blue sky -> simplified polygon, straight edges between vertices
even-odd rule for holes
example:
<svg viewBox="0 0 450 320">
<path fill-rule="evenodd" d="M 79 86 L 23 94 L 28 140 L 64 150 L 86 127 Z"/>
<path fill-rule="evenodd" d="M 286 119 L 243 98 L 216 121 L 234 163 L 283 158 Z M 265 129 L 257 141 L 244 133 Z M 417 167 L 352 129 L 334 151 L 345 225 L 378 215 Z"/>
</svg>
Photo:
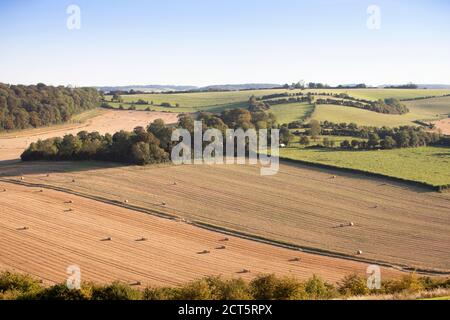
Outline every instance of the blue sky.
<svg viewBox="0 0 450 320">
<path fill-rule="evenodd" d="M 102 0 L 0 0 L 0 82 L 29 84 L 38 82 L 67 85 L 187 84 L 194 85 L 258 82 L 283 83 L 301 80 L 323 82 L 331 84 L 364 82 L 368 84 L 403 83 L 411 81 L 417 83 L 450 83 L 450 0 L 319 0 L 313 1 L 287 0 Z M 68 15 L 65 10 L 71 3 L 81 8 L 81 30 L 69 30 L 66 26 Z M 377 5 L 381 10 L 381 30 L 370 30 L 366 25 L 369 5 Z"/>
</svg>

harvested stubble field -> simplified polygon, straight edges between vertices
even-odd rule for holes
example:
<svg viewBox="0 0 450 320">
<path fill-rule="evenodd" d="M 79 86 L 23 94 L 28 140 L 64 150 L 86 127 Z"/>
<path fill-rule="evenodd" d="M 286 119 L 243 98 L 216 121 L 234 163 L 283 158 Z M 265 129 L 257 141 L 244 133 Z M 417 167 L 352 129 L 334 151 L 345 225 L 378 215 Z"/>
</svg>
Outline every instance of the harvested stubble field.
<svg viewBox="0 0 450 320">
<path fill-rule="evenodd" d="M 212 166 L 172 166 L 168 165 L 141 167 L 128 166 L 116 166 L 94 163 L 75 164 L 71 163 L 43 163 L 12 164 L 2 168 L 0 174 L 5 179 L 19 180 L 20 175 L 24 175 L 28 183 L 39 184 L 68 189 L 84 195 L 92 195 L 122 202 L 126 199 L 130 205 L 176 215 L 188 220 L 201 222 L 271 239 L 356 257 L 358 249 L 364 253 L 358 257 L 416 268 L 450 272 L 450 195 L 431 192 L 404 184 L 352 174 L 344 174 L 336 171 L 313 169 L 306 166 L 281 164 L 280 172 L 276 176 L 261 177 L 258 168 L 253 166 L 224 165 Z M 346 226 L 350 222 L 355 222 L 355 227 Z"/>
<path fill-rule="evenodd" d="M 30 143 L 35 142 L 40 139 L 45 139 L 60 136 L 67 134 L 76 134 L 81 131 L 97 131 L 102 134 L 108 133 L 112 134 L 121 130 L 126 130 L 130 131 L 139 126 L 146 126 L 150 123 L 159 118 L 163 119 L 167 123 L 176 123 L 178 114 L 174 113 L 131 111 L 100 110 L 92 117 L 85 119 L 80 123 L 70 123 L 62 125 L 48 127 L 21 131 L 10 133 L 0 134 L 0 161 L 7 160 L 12 160 L 20 158 L 21 153 L 28 147 Z"/>
<path fill-rule="evenodd" d="M 446 118 L 435 122 L 433 123 L 434 125 L 435 131 L 440 132 L 443 134 L 448 135 L 450 136 L 450 118 Z"/>
<path fill-rule="evenodd" d="M 196 227 L 183 222 L 166 219 L 62 192 L 25 186 L 0 182 L 0 187 L 8 189 L 0 195 L 0 269 L 28 273 L 40 278 L 47 284 L 64 282 L 67 278 L 66 268 L 71 265 L 78 265 L 81 269 L 82 280 L 103 283 L 119 280 L 132 284 L 140 282 L 142 286 L 176 285 L 208 275 L 220 275 L 226 278 L 239 277 L 250 279 L 261 273 L 272 273 L 304 279 L 316 274 L 330 281 L 338 281 L 345 275 L 353 272 L 364 274 L 367 264 L 295 251 L 230 236 L 225 243 L 223 235 Z M 382 274 L 386 278 L 400 276 L 399 271 L 383 267 Z M 246 268 L 250 273 L 241 273 Z M 294 257 L 301 260 L 293 262 Z M 201 254 L 205 249 L 210 252 Z"/>
</svg>

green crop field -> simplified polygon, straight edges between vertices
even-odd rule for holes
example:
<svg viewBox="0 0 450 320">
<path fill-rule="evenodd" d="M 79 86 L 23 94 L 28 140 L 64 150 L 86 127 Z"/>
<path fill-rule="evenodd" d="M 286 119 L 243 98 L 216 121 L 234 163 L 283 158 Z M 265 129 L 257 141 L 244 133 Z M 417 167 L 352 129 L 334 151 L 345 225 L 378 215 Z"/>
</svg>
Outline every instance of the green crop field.
<svg viewBox="0 0 450 320">
<path fill-rule="evenodd" d="M 446 94 L 450 94 L 450 90 L 414 89 L 307 89 L 302 91 L 298 89 L 294 90 L 280 89 L 269 89 L 265 90 L 224 91 L 220 92 L 205 92 L 183 93 L 154 93 L 130 95 L 122 95 L 125 104 L 141 99 L 149 102 L 153 101 L 155 105 L 167 102 L 173 105 L 178 103 L 182 107 L 195 109 L 204 107 L 221 106 L 236 103 L 247 102 L 249 98 L 253 95 L 258 97 L 278 93 L 293 93 L 302 92 L 305 94 L 308 92 L 322 93 L 320 92 L 333 93 L 346 93 L 352 97 L 373 100 L 388 98 L 407 99 L 430 96 L 442 96 Z M 111 95 L 106 97 L 110 99 Z"/>
<path fill-rule="evenodd" d="M 280 150 L 280 155 L 286 158 L 330 165 L 338 167 L 348 168 L 361 170 L 414 181 L 423 182 L 434 186 L 450 184 L 450 148 L 440 147 L 422 147 L 418 148 L 413 148 L 373 151 L 349 151 L 322 149 L 310 149 L 288 148 Z"/>
<path fill-rule="evenodd" d="M 388 98 L 405 99 L 411 99 L 420 97 L 435 96 L 442 96 L 448 94 L 450 94 L 450 90 L 440 89 L 315 89 L 311 90 L 305 90 L 318 93 L 324 92 L 339 93 L 346 93 L 351 96 L 355 98 L 365 99 L 370 100 L 375 100 Z"/>
<path fill-rule="evenodd" d="M 258 97 L 278 93 L 296 93 L 302 90 L 272 89 L 268 90 L 258 90 L 214 92 L 178 93 L 122 95 L 123 103 L 109 103 L 117 109 L 120 105 L 127 110 L 134 101 L 143 100 L 154 105 L 135 105 L 136 109 L 143 110 L 149 108 L 154 111 L 177 112 L 183 112 L 187 113 L 200 111 L 219 112 L 227 109 L 240 108 L 247 108 L 248 100 L 253 95 Z M 415 120 L 436 120 L 450 113 L 450 97 L 437 98 L 404 102 L 412 112 L 402 115 L 396 115 L 382 114 L 365 110 L 343 106 L 319 105 L 311 118 L 321 121 L 344 122 L 353 122 L 360 125 L 387 126 L 414 125 Z M 400 99 L 430 96 L 441 96 L 450 93 L 450 90 L 400 89 L 316 89 L 302 91 L 303 93 L 314 92 L 346 93 L 353 97 L 374 100 L 381 98 L 396 98 Z M 272 106 L 271 110 L 277 117 L 279 123 L 286 123 L 301 119 L 311 111 L 311 107 L 306 104 L 294 104 L 276 105 Z M 170 103 L 173 107 L 162 107 L 161 103 Z M 107 96 L 107 100 L 111 100 L 111 96 Z"/>
<path fill-rule="evenodd" d="M 388 126 L 392 127 L 404 125 L 414 125 L 413 121 L 430 117 L 423 114 L 410 113 L 399 115 L 383 114 L 361 109 L 351 107 L 334 105 L 318 105 L 313 113 L 312 118 L 321 121 L 327 120 L 332 122 L 339 123 L 345 122 L 348 123 L 352 122 L 359 125 L 376 126 Z"/>
<path fill-rule="evenodd" d="M 385 126 L 414 125 L 413 121 L 431 121 L 440 119 L 450 114 L 450 97 L 439 97 L 441 98 L 424 99 L 404 102 L 410 110 L 408 114 L 398 115 L 383 114 L 361 109 L 343 106 L 333 105 L 318 105 L 312 117 L 320 121 L 345 122 L 353 122 L 360 125 Z"/>
<path fill-rule="evenodd" d="M 269 111 L 275 115 L 278 123 L 285 124 L 305 118 L 310 113 L 313 111 L 313 106 L 309 104 L 305 103 L 292 103 L 290 104 L 285 104 L 273 105 Z"/>
<path fill-rule="evenodd" d="M 238 91 L 214 92 L 183 93 L 151 94 L 122 95 L 123 102 L 122 104 L 124 108 L 128 108 L 131 102 L 135 102 L 141 99 L 150 103 L 153 101 L 153 105 L 136 105 L 136 109 L 145 109 L 148 107 L 153 110 L 159 111 L 180 112 L 195 112 L 199 111 L 220 112 L 226 109 L 235 108 L 247 107 L 249 98 L 253 95 L 258 96 L 286 92 L 286 90 L 260 90 Z M 163 103 L 170 103 L 173 107 L 171 108 L 158 106 Z M 119 107 L 120 103 L 113 103 L 113 107 Z M 174 106 L 179 103 L 179 107 Z M 111 98 L 109 95 L 107 99 Z"/>
<path fill-rule="evenodd" d="M 450 115 L 450 96 L 442 97 L 438 98 L 409 101 L 404 102 L 409 109 L 410 109 L 411 113 L 417 114 L 421 114 L 425 119 L 433 119 L 437 117 L 445 117 Z"/>
</svg>

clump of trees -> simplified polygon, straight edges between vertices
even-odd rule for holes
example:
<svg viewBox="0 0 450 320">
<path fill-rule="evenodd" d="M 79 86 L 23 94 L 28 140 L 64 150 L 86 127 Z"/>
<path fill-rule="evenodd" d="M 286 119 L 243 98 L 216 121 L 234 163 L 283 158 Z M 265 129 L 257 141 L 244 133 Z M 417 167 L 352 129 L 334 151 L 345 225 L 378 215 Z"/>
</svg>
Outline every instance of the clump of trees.
<svg viewBox="0 0 450 320">
<path fill-rule="evenodd" d="M 85 131 L 80 132 L 76 135 L 66 135 L 62 138 L 51 138 L 33 143 L 25 150 L 21 156 L 22 161 L 45 160 L 99 160 L 126 163 L 141 165 L 155 163 L 159 163 L 169 160 L 169 155 L 165 149 L 161 147 L 161 141 L 151 132 L 154 128 L 146 130 L 141 127 L 136 127 L 133 132 L 120 131 L 111 136 L 110 134 L 101 135 L 97 132 L 93 132 L 89 133 Z"/>
<path fill-rule="evenodd" d="M 11 85 L 0 83 L 0 131 L 20 129 L 33 128 L 61 123 L 69 120 L 74 115 L 90 109 L 98 107 L 102 98 L 101 94 L 96 90 L 92 88 L 70 88 L 61 86 L 57 87 L 49 86 L 42 84 L 28 86 L 20 85 Z"/>
<path fill-rule="evenodd" d="M 425 131 L 422 127 L 407 126 L 403 126 L 395 128 L 383 127 L 360 127 L 353 123 L 348 124 L 343 122 L 339 124 L 326 121 L 321 125 L 325 128 L 322 132 L 323 135 L 344 136 L 351 136 L 368 140 L 345 140 L 341 143 L 341 147 L 347 149 L 376 149 L 374 148 L 388 149 L 414 147 L 443 144 L 441 143 L 446 139 L 437 133 Z"/>
<path fill-rule="evenodd" d="M 305 129 L 305 133 L 297 132 L 293 134 L 300 136 L 300 144 L 306 146 L 310 144 L 309 139 L 305 139 L 309 136 L 316 141 L 319 135 L 326 136 L 348 136 L 356 138 L 343 140 L 340 144 L 340 148 L 349 150 L 354 149 L 364 150 L 377 149 L 386 149 L 403 148 L 435 145 L 446 146 L 450 146 L 450 139 L 435 132 L 426 131 L 423 127 L 413 126 L 403 126 L 394 128 L 386 127 L 381 127 L 359 126 L 354 123 L 335 123 L 327 121 L 320 123 L 316 120 L 312 120 L 307 124 L 303 124 L 299 127 Z M 334 147 L 336 142 L 326 137 L 323 140 L 322 145 L 326 147 Z"/>
<path fill-rule="evenodd" d="M 118 132 L 113 135 L 108 134 L 102 135 L 97 132 L 80 132 L 76 135 L 66 135 L 62 138 L 58 137 L 38 141 L 30 145 L 21 156 L 22 161 L 49 160 L 98 160 L 143 165 L 164 162 L 170 160 L 170 154 L 172 147 L 171 135 L 175 127 L 186 129 L 193 134 L 195 118 L 189 114 L 182 114 L 179 118 L 176 126 L 168 126 L 160 119 L 154 121 L 147 128 L 137 127 L 132 132 L 122 131 Z M 206 112 L 202 112 L 197 115 L 197 120 L 203 121 L 203 130 L 205 131 L 209 128 L 216 128 L 224 133 L 228 129 L 271 129 L 277 127 L 276 119 L 273 114 L 262 111 L 251 112 L 244 109 L 224 110 L 220 115 Z M 287 145 L 292 137 L 286 127 L 281 137 Z"/>
<path fill-rule="evenodd" d="M 276 127 L 276 116 L 269 112 L 265 112 L 261 110 L 252 111 L 243 109 L 232 109 L 223 111 L 218 117 L 226 124 L 228 128 L 232 129 L 236 129 L 241 128 L 245 130 L 252 128 L 257 130 L 262 129 L 270 129 Z"/>
<path fill-rule="evenodd" d="M 7 272 L 2 272 L 0 276 L 0 300 L 157 300 L 320 300 L 338 298 L 349 298 L 355 296 L 374 296 L 388 294 L 403 295 L 433 292 L 433 290 L 450 290 L 450 279 L 441 278 L 419 277 L 413 274 L 403 276 L 403 278 L 381 282 L 381 289 L 369 289 L 365 278 L 356 274 L 350 274 L 334 285 L 315 276 L 303 281 L 290 277 L 278 277 L 272 274 L 266 275 L 259 275 L 249 282 L 240 278 L 226 280 L 219 277 L 208 277 L 190 282 L 178 287 L 147 287 L 143 289 L 136 289 L 127 284 L 119 282 L 103 285 L 83 282 L 80 289 L 68 289 L 66 285 L 62 284 L 45 287 L 36 279 L 29 276 Z"/>
<path fill-rule="evenodd" d="M 409 112 L 409 109 L 397 99 L 391 98 L 382 100 L 382 98 L 375 102 L 369 101 L 350 100 L 346 100 L 326 99 L 320 98 L 316 100 L 316 104 L 326 104 L 339 105 L 358 108 L 385 114 L 404 114 Z"/>
</svg>

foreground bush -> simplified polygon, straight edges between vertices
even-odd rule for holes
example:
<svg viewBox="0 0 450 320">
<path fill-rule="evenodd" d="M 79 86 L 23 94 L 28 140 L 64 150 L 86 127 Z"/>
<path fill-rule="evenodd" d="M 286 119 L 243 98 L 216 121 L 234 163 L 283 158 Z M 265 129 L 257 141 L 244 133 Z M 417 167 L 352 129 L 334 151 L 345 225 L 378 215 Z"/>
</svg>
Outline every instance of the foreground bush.
<svg viewBox="0 0 450 320">
<path fill-rule="evenodd" d="M 69 290 L 64 283 L 48 287 L 44 287 L 39 281 L 29 276 L 3 272 L 0 276 L 0 300 L 321 300 L 357 297 L 375 299 L 414 297 L 433 297 L 440 293 L 448 293 L 450 289 L 450 279 L 418 277 L 414 274 L 407 275 L 400 279 L 383 282 L 381 290 L 369 290 L 366 286 L 366 279 L 357 275 L 348 275 L 336 285 L 323 281 L 320 277 L 314 276 L 306 281 L 301 281 L 291 277 L 278 277 L 274 275 L 260 275 L 248 283 L 242 279 L 235 279 L 225 280 L 218 277 L 209 277 L 190 282 L 179 287 L 150 287 L 140 290 L 124 283 L 116 282 L 106 285 L 98 285 L 84 282 L 80 290 Z"/>
</svg>

